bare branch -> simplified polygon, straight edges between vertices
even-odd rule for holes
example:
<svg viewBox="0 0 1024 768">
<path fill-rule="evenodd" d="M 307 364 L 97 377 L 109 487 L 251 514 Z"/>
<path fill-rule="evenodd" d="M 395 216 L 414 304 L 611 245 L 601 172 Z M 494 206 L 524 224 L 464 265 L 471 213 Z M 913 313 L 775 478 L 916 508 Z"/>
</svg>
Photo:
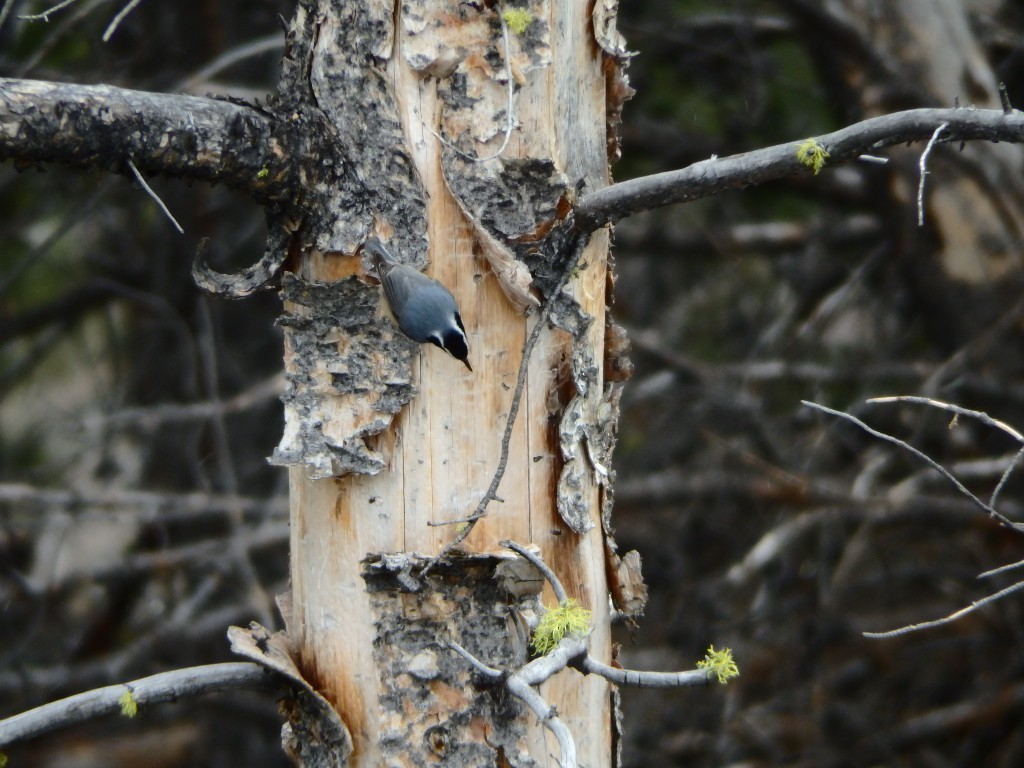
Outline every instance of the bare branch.
<svg viewBox="0 0 1024 768">
<path fill-rule="evenodd" d="M 1001 104 L 1004 114 L 1012 114 L 1013 109 L 1005 82 L 1000 82 L 998 87 Z"/>
<path fill-rule="evenodd" d="M 1024 436 L 1011 426 L 1000 420 L 994 419 L 983 412 L 972 410 L 926 397 L 910 396 L 892 396 L 868 399 L 869 403 L 907 402 L 923 404 L 979 420 L 984 424 L 1004 432 L 1020 444 L 1024 446 Z M 998 498 L 1011 475 L 1024 458 L 1024 448 L 1022 447 L 1005 469 L 988 502 L 990 507 L 995 507 Z"/>
<path fill-rule="evenodd" d="M 862 636 L 873 639 L 885 639 L 903 635 L 918 631 L 937 627 L 951 623 L 983 606 L 990 604 L 1019 590 L 1024 588 L 1024 581 L 1021 581 L 971 604 L 941 619 L 906 626 L 898 629 L 885 632 L 864 632 Z"/>
<path fill-rule="evenodd" d="M 110 413 L 87 416 L 80 422 L 84 429 L 101 429 L 128 428 L 144 430 L 158 429 L 170 424 L 216 418 L 262 406 L 281 396 L 284 390 L 284 375 L 279 372 L 226 399 L 220 399 L 181 404 L 166 403 L 161 405 L 124 408 Z"/>
<path fill-rule="evenodd" d="M 561 647 L 555 651 L 525 666 L 521 672 L 509 674 L 504 684 L 508 691 L 526 704 L 548 730 L 552 732 L 559 744 L 561 752 L 560 767 L 565 768 L 575 768 L 577 764 L 575 744 L 571 732 L 557 717 L 557 712 L 532 686 L 540 683 L 565 667 L 565 662 L 555 668 L 551 658 Z M 499 680 L 505 673 L 488 666 L 476 658 L 455 641 L 448 641 L 448 647 L 460 655 L 480 673 L 493 680 Z M 545 660 L 545 673 L 541 679 L 534 679 L 536 675 L 522 674 Z"/>
<path fill-rule="evenodd" d="M 710 249 L 714 252 L 727 252 L 734 255 L 738 251 L 752 251 L 760 254 L 782 252 L 807 246 L 809 242 L 822 242 L 832 246 L 877 239 L 883 232 L 881 220 L 873 214 L 854 214 L 847 216 L 830 216 L 826 223 L 823 219 L 801 220 L 784 219 L 730 224 L 703 223 L 700 228 L 686 229 L 665 228 L 656 217 L 645 220 L 638 218 L 623 222 L 616 230 L 616 243 L 627 250 L 649 250 L 661 259 L 683 258 L 684 254 L 691 255 L 693 251 Z"/>
<path fill-rule="evenodd" d="M 716 678 L 712 670 L 699 669 L 677 672 L 657 672 L 630 670 L 609 666 L 586 656 L 579 665 L 582 672 L 596 674 L 617 685 L 627 685 L 639 687 L 669 688 L 707 685 Z"/>
<path fill-rule="evenodd" d="M 984 572 L 978 575 L 978 578 L 988 578 L 1005 573 L 1018 568 L 1024 567 L 1024 559 L 1016 562 L 1001 566 Z"/>
<path fill-rule="evenodd" d="M 9 744 L 99 717 L 121 711 L 123 697 L 127 692 L 136 705 L 142 706 L 177 700 L 221 691 L 251 689 L 262 690 L 274 687 L 277 681 L 262 666 L 249 662 L 231 662 L 180 669 L 155 675 L 130 682 L 97 689 L 56 701 L 0 721 L 0 746 Z"/>
<path fill-rule="evenodd" d="M 728 190 L 808 171 L 797 158 L 797 141 L 722 158 L 711 158 L 679 170 L 650 175 L 614 184 L 583 196 L 576 209 L 577 226 L 585 232 L 634 214 L 667 205 L 694 200 Z M 1024 143 L 1024 113 L 1016 111 L 1007 114 L 1000 110 L 955 108 L 951 109 L 915 109 L 872 118 L 828 134 L 815 137 L 815 141 L 828 152 L 828 164 L 833 166 L 892 145 L 927 139 L 943 122 L 949 125 L 943 133 L 943 142 L 974 140 Z"/>
<path fill-rule="evenodd" d="M 503 684 L 511 694 L 523 701 L 555 736 L 561 748 L 560 765 L 564 768 L 576 765 L 576 748 L 571 732 L 557 717 L 557 711 L 534 689 L 570 665 L 586 674 L 596 674 L 615 684 L 625 684 L 643 687 L 672 687 L 705 685 L 715 676 L 715 672 L 704 669 L 671 673 L 645 672 L 617 669 L 593 659 L 587 654 L 587 636 L 571 633 L 565 635 L 553 650 L 527 663 L 514 672 L 507 672 L 488 666 L 454 641 L 447 641 L 447 647 L 460 655 L 480 673 L 490 680 Z M 541 571 L 550 582 L 560 603 L 567 603 L 568 597 L 563 586 L 541 557 L 520 544 L 504 539 L 500 545 L 514 551 Z"/>
<path fill-rule="evenodd" d="M 275 122 L 257 109 L 214 99 L 136 91 L 104 85 L 89 86 L 0 78 L 0 160 L 13 159 L 26 163 L 59 162 L 70 166 L 105 169 L 126 174 L 130 169 L 126 161 L 110 159 L 131 157 L 142 173 L 160 173 L 225 184 L 251 194 L 259 200 L 274 199 L 285 195 L 285 157 L 274 135 Z"/>
<path fill-rule="evenodd" d="M 936 461 L 908 443 L 895 437 L 874 429 L 850 414 L 808 401 L 800 401 L 806 406 L 849 421 L 875 437 L 896 445 L 913 454 L 937 471 L 951 483 L 976 506 L 1000 523 L 1014 530 L 1024 530 L 1024 525 L 1013 522 L 997 511 L 989 504 L 983 501 L 966 488 L 952 473 Z"/>
<path fill-rule="evenodd" d="M 4 0 L 3 4 L 0 8 L 0 28 L 2 28 L 5 21 L 13 5 L 14 0 Z"/>
<path fill-rule="evenodd" d="M 1024 435 L 1004 422 L 993 418 L 984 412 L 973 410 L 927 397 L 915 396 L 887 396 L 868 399 L 867 403 L 883 403 L 904 402 L 927 405 L 956 414 L 973 418 L 988 426 L 998 429 L 1011 437 L 1017 442 L 1024 445 Z"/>
<path fill-rule="evenodd" d="M 556 709 L 552 706 L 536 691 L 514 674 L 509 679 L 506 684 L 509 691 L 525 703 L 533 711 L 540 721 L 555 737 L 559 744 L 561 755 L 559 762 L 560 768 L 576 768 L 577 762 L 575 743 L 571 733 L 566 725 L 558 718 Z"/>
<path fill-rule="evenodd" d="M 1021 448 L 1007 466 L 989 499 L 990 506 L 996 506 L 1000 494 L 1012 473 L 1021 463 L 1024 458 L 1024 448 Z"/>
<path fill-rule="evenodd" d="M 447 646 L 461 656 L 479 672 L 486 677 L 496 680 L 504 676 L 502 671 L 486 665 L 470 653 L 463 647 L 455 641 L 448 641 Z"/>
<path fill-rule="evenodd" d="M 927 742 L 959 732 L 964 733 L 973 727 L 978 728 L 997 720 L 1015 715 L 1024 701 L 1024 684 L 1018 683 L 1005 687 L 1000 686 L 998 691 L 988 690 L 981 696 L 971 699 L 962 699 L 946 706 L 936 707 L 896 724 L 887 730 L 886 741 L 894 750 L 901 750 L 917 743 Z"/>
<path fill-rule="evenodd" d="M 60 15 L 33 49 L 12 73 L 16 77 L 23 77 L 35 70 L 46 57 L 63 41 L 67 40 L 69 36 L 81 31 L 83 21 L 89 17 L 98 8 L 110 2 L 110 0 L 81 0 L 69 13 Z"/>
</svg>

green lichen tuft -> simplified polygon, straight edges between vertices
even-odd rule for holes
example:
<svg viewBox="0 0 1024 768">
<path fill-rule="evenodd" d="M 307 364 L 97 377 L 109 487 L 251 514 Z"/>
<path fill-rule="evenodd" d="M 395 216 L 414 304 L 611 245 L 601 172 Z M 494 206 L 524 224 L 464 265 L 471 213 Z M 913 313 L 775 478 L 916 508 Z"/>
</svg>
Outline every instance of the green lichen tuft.
<svg viewBox="0 0 1024 768">
<path fill-rule="evenodd" d="M 532 645 L 535 652 L 540 655 L 545 655 L 553 650 L 566 635 L 584 635 L 590 631 L 591 611 L 581 607 L 574 599 L 569 599 L 559 607 L 549 610 L 542 616 L 533 636 Z"/>
<path fill-rule="evenodd" d="M 812 138 L 805 141 L 799 145 L 796 151 L 796 157 L 800 163 L 812 169 L 816 176 L 825 165 L 827 160 L 830 156 L 828 151 L 818 143 L 815 139 Z"/>
<path fill-rule="evenodd" d="M 268 178 L 270 173 L 268 168 L 265 166 L 259 170 L 257 174 L 257 178 L 262 180 Z"/>
<path fill-rule="evenodd" d="M 733 659 L 731 649 L 727 648 L 717 652 L 711 644 L 704 659 L 697 662 L 697 668 L 707 670 L 709 675 L 714 674 L 717 678 L 720 684 L 726 684 L 728 680 L 740 674 L 737 665 Z"/>
<path fill-rule="evenodd" d="M 128 718 L 134 718 L 138 713 L 138 705 L 130 688 L 126 688 L 125 692 L 118 699 L 122 715 Z"/>
<path fill-rule="evenodd" d="M 517 35 L 523 35 L 535 17 L 531 12 L 525 9 L 513 8 L 509 8 L 504 11 L 502 16 L 507 26 Z"/>
</svg>

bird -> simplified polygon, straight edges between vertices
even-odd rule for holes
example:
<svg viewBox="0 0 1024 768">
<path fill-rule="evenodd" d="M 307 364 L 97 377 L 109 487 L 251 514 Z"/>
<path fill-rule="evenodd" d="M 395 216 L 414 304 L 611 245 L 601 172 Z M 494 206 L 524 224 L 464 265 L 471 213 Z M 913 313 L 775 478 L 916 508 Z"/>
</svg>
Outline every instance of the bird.
<svg viewBox="0 0 1024 768">
<path fill-rule="evenodd" d="M 451 293 L 443 284 L 413 268 L 398 262 L 376 236 L 372 236 L 363 244 L 363 249 L 372 256 L 387 301 L 401 331 L 409 338 L 420 343 L 430 342 L 444 350 L 460 361 L 472 372 L 472 367 L 468 360 L 468 341 L 457 303 Z"/>
</svg>

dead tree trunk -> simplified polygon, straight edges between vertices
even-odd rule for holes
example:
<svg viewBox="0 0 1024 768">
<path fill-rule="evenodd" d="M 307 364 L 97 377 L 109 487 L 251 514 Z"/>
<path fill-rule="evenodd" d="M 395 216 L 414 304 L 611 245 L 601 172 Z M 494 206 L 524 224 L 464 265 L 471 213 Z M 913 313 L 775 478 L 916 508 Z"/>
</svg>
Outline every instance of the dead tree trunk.
<svg viewBox="0 0 1024 768">
<path fill-rule="evenodd" d="M 603 230 L 591 238 L 563 293 L 556 286 L 579 238 L 569 214 L 576 193 L 608 184 L 608 156 L 617 150 L 607 131 L 628 89 L 619 78 L 623 50 L 614 31 L 614 9 L 537 0 L 515 10 L 463 3 L 406 2 L 397 6 L 326 0 L 301 2 L 290 29 L 278 114 L 290 114 L 303 167 L 304 219 L 277 217 L 270 256 L 291 266 L 284 280 L 287 388 L 286 429 L 273 461 L 291 468 L 292 592 L 285 604 L 288 648 L 301 673 L 332 705 L 351 738 L 349 765 L 416 764 L 553 764 L 554 743 L 524 706 L 474 686 L 474 670 L 445 644 L 454 640 L 492 667 L 519 665 L 527 654 L 526 638 L 517 629 L 517 611 L 529 610 L 496 587 L 494 577 L 503 538 L 536 545 L 578 601 L 593 612 L 590 654 L 610 661 L 608 564 L 616 559 L 608 525 L 608 462 L 617 410 L 617 387 L 606 382 L 604 356 L 608 240 Z M 448 285 L 459 301 L 470 339 L 472 374 L 437 348 L 409 343 L 380 311 L 380 296 L 356 250 L 375 231 L 398 256 Z M 611 760 L 613 707 L 608 683 L 567 671 L 543 686 L 542 694 L 577 737 L 581 765 L 607 765 Z M 526 337 L 540 315 L 521 310 L 545 302 L 553 326 L 544 328 L 530 362 L 499 495 L 462 545 L 471 557 L 453 552 L 421 579 L 423 559 L 440 554 L 460 530 L 449 523 L 472 515 L 497 471 Z M 294 713 L 292 751 L 313 765 L 310 715 Z M 319 745 L 317 758 L 341 759 L 349 747 L 338 740 Z"/>
</svg>

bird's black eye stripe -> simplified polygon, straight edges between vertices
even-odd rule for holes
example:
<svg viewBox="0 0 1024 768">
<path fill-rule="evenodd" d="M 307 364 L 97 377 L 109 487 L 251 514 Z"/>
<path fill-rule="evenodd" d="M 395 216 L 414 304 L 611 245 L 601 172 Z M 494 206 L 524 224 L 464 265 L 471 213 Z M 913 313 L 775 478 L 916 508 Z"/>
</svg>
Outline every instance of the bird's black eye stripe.
<svg viewBox="0 0 1024 768">
<path fill-rule="evenodd" d="M 454 316 L 456 322 L 459 328 L 463 332 L 464 336 L 466 333 L 464 325 L 460 315 L 457 311 Z"/>
</svg>

